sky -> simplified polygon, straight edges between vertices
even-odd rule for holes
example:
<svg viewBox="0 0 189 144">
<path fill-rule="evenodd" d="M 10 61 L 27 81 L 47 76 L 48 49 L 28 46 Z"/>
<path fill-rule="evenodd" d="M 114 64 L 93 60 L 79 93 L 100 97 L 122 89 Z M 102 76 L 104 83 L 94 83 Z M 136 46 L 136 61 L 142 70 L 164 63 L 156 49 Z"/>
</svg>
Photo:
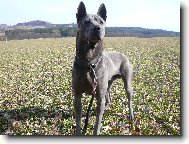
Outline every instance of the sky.
<svg viewBox="0 0 189 144">
<path fill-rule="evenodd" d="M 172 31 L 180 32 L 180 0 L 83 0 L 87 9 L 87 13 L 92 14 L 96 14 L 99 7 L 101 3 L 105 4 L 107 11 L 107 21 L 106 26 L 115 26 L 134 27 L 138 27 L 158 29 L 162 29 Z M 14 25 L 18 23 L 24 22 L 28 22 L 34 20 L 41 20 L 57 24 L 76 23 L 76 14 L 79 3 L 82 0 L 0 0 L 0 6 L 1 4 L 0 13 L 0 24 Z"/>
</svg>

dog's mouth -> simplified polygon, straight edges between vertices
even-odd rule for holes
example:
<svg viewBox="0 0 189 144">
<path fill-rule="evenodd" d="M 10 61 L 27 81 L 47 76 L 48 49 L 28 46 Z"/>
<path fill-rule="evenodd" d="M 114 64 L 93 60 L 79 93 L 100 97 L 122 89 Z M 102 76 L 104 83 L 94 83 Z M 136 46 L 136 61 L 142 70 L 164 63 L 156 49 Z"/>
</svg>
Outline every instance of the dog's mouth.
<svg viewBox="0 0 189 144">
<path fill-rule="evenodd" d="M 97 43 L 101 41 L 103 39 L 98 38 L 96 39 L 91 39 L 91 41 L 89 42 L 93 43 Z"/>
<path fill-rule="evenodd" d="M 101 33 L 93 33 L 93 34 L 91 38 L 91 42 L 98 42 L 102 40 L 102 38 L 100 34 Z"/>
</svg>

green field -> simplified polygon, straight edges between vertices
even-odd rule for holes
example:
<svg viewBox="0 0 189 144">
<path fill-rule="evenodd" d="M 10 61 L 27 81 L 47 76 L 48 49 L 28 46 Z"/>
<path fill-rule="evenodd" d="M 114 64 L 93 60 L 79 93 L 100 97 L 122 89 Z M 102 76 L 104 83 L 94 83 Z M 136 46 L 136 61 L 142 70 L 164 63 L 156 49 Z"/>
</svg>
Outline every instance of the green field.
<svg viewBox="0 0 189 144">
<path fill-rule="evenodd" d="M 0 41 L 0 134 L 15 135 L 74 135 L 75 125 L 73 103 L 73 96 L 71 86 L 71 69 L 75 54 L 75 38 L 62 38 L 60 39 L 46 39 L 30 40 L 8 41 L 7 45 L 4 41 Z M 111 105 L 105 112 L 103 119 L 101 130 L 101 135 L 181 135 L 180 102 L 180 38 L 105 38 L 104 42 L 105 50 L 113 50 L 121 52 L 127 55 L 134 68 L 134 77 L 132 83 L 134 93 L 133 98 L 133 106 L 135 117 L 134 122 L 129 122 L 127 118 L 128 114 L 127 99 L 123 88 L 123 84 L 121 80 L 116 80 L 113 85 L 111 92 L 113 97 Z M 87 134 L 92 135 L 95 117 L 95 101 L 94 101 L 88 127 Z M 83 115 L 85 115 L 91 96 L 84 95 L 82 100 L 84 105 Z M 82 120 L 84 121 L 84 116 Z"/>
</svg>

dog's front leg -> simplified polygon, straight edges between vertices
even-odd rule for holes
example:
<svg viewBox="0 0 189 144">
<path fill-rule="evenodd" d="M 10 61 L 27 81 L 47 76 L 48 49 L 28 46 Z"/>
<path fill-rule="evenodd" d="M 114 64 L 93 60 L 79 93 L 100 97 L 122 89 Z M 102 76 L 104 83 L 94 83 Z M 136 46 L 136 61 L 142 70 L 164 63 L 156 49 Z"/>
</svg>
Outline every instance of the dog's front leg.
<svg viewBox="0 0 189 144">
<path fill-rule="evenodd" d="M 81 96 L 83 95 L 74 95 L 74 106 L 75 112 L 76 126 L 76 135 L 81 135 L 81 121 L 82 113 L 82 109 Z"/>
<path fill-rule="evenodd" d="M 105 107 L 105 94 L 100 94 L 102 95 L 97 95 L 97 101 L 96 116 L 96 120 L 94 128 L 94 135 L 99 135 L 100 133 L 101 123 Z"/>
</svg>

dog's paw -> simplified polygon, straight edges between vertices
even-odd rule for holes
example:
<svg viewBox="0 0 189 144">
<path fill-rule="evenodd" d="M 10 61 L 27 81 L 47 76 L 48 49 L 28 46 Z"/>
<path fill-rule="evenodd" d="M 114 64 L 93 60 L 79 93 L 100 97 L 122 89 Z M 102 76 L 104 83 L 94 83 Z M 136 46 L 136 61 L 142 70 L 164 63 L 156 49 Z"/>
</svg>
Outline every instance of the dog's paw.
<svg viewBox="0 0 189 144">
<path fill-rule="evenodd" d="M 134 119 L 134 115 L 132 114 L 128 116 L 129 121 L 133 121 Z"/>
</svg>

